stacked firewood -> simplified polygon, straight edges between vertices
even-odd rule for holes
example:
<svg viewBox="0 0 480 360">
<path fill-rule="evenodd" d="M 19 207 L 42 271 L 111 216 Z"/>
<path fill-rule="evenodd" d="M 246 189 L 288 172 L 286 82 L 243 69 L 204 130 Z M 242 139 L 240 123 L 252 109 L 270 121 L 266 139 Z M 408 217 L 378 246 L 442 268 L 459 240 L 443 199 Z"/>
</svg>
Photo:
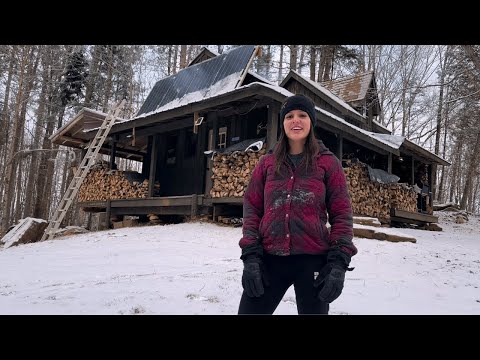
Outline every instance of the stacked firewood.
<svg viewBox="0 0 480 360">
<path fill-rule="evenodd" d="M 244 152 L 238 151 L 228 154 L 216 154 L 213 161 L 212 188 L 209 195 L 214 198 L 223 197 L 242 197 L 250 179 L 253 170 L 262 155 L 266 153 L 265 145 L 259 152 L 250 151 Z"/>
<path fill-rule="evenodd" d="M 93 201 L 99 201 L 120 199 L 145 198 L 148 196 L 148 180 L 143 177 L 140 173 L 132 171 L 109 170 L 105 165 L 100 164 L 92 167 L 87 176 L 84 180 L 79 190 L 78 198 L 80 202 Z M 158 189 L 159 184 L 155 184 Z"/>
<path fill-rule="evenodd" d="M 390 218 L 390 209 L 394 207 L 402 210 L 416 212 L 417 195 L 412 188 L 403 184 L 394 183 L 390 184 L 381 184 L 375 181 L 370 180 L 367 166 L 360 162 L 348 162 L 344 171 L 346 175 L 347 181 L 352 202 L 353 213 L 356 215 L 362 215 L 374 217 L 388 221 Z"/>
</svg>

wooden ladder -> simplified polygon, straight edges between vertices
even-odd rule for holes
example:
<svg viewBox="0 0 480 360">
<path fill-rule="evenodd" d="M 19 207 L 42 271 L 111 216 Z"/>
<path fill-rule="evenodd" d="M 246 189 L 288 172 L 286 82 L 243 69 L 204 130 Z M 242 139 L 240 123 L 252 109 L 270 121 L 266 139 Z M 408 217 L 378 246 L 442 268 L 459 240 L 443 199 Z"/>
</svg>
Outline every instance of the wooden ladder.
<svg viewBox="0 0 480 360">
<path fill-rule="evenodd" d="M 89 144 L 87 152 L 75 173 L 73 178 L 63 197 L 49 222 L 49 223 L 41 239 L 41 241 L 52 239 L 60 226 L 78 191 L 83 181 L 86 177 L 90 169 L 95 163 L 98 154 L 112 127 L 125 103 L 125 98 L 117 106 L 114 110 L 110 110 L 92 141 Z"/>
</svg>

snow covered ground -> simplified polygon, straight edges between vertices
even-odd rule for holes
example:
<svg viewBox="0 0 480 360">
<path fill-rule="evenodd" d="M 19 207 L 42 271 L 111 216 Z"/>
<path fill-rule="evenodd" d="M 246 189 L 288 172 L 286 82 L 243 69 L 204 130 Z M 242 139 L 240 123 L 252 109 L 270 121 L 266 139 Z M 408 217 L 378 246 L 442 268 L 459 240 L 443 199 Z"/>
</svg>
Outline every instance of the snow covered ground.
<svg viewBox="0 0 480 360">
<path fill-rule="evenodd" d="M 38 243 L 22 245 L 0 250 L 0 314 L 236 314 L 242 290 L 241 283 L 242 265 L 238 243 L 241 236 L 241 228 L 234 228 L 205 223 L 185 223 L 174 225 L 164 225 L 127 228 L 84 234 Z M 360 252 L 351 261 L 356 270 L 348 272 L 343 295 L 331 305 L 330 314 L 480 314 L 480 218 L 472 216 L 467 224 L 455 224 L 449 212 L 437 212 L 443 232 L 434 232 L 410 229 L 388 229 L 396 233 L 416 237 L 417 243 L 397 243 L 359 238 L 353 239 Z M 293 286 L 287 293 L 274 314 L 297 314 Z"/>
</svg>

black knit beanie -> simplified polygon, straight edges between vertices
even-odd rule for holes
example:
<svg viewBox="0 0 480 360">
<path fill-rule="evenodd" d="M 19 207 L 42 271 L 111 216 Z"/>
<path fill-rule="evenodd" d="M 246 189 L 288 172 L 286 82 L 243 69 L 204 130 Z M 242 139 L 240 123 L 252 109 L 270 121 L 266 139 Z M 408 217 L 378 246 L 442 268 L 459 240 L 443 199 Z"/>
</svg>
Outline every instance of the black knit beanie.
<svg viewBox="0 0 480 360">
<path fill-rule="evenodd" d="M 285 100 L 281 108 L 280 113 L 280 118 L 283 123 L 285 116 L 289 111 L 295 110 L 300 110 L 304 111 L 308 114 L 310 118 L 312 123 L 312 127 L 314 127 L 316 122 L 315 110 L 315 106 L 313 102 L 307 97 L 303 95 L 293 95 Z"/>
</svg>

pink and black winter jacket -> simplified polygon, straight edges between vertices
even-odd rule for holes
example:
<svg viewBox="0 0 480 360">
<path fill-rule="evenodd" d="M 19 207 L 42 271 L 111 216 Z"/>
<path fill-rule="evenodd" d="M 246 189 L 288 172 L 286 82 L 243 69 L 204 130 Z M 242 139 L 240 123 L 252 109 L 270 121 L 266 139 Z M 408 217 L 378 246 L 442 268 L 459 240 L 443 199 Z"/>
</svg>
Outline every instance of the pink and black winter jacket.
<svg viewBox="0 0 480 360">
<path fill-rule="evenodd" d="M 320 151 L 314 158 L 313 170 L 306 171 L 305 158 L 299 163 L 295 170 L 286 162 L 282 165 L 280 176 L 275 170 L 275 154 L 268 154 L 262 157 L 253 172 L 248 186 L 245 192 L 243 210 L 243 236 L 239 243 L 242 250 L 242 260 L 251 255 L 260 256 L 264 253 L 283 256 L 299 254 L 325 254 L 331 249 L 340 250 L 350 257 L 358 252 L 352 241 L 353 235 L 353 224 L 351 203 L 344 172 L 339 159 L 320 142 Z M 327 218 L 331 225 L 330 231 L 326 228 Z"/>
</svg>

